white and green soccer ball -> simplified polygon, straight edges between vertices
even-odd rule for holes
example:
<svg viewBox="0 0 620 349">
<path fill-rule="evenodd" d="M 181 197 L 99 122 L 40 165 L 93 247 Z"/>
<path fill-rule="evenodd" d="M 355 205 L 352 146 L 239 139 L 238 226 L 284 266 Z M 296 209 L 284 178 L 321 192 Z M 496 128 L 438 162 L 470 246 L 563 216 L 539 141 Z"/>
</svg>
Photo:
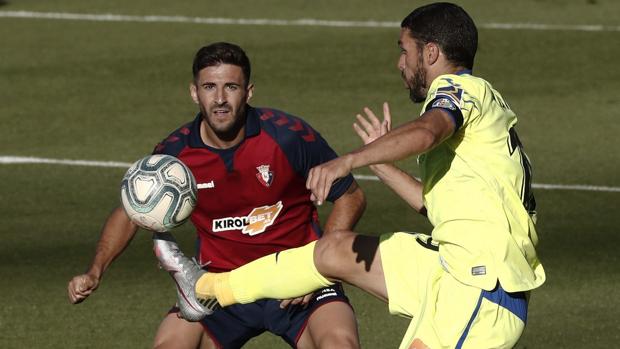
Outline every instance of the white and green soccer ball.
<svg viewBox="0 0 620 349">
<path fill-rule="evenodd" d="M 124 210 L 132 221 L 141 227 L 152 231 L 165 232 L 184 223 L 190 216 L 197 202 L 197 188 L 195 179 L 188 167 L 175 157 L 168 155 L 150 155 L 139 160 L 130 167 L 123 178 L 121 186 L 121 199 Z"/>
</svg>

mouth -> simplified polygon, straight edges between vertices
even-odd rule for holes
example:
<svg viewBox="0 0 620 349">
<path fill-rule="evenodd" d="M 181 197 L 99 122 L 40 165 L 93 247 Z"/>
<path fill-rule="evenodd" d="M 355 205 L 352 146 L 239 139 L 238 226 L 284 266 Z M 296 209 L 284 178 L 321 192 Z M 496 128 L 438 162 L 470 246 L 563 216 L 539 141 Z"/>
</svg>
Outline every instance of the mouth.
<svg viewBox="0 0 620 349">
<path fill-rule="evenodd" d="M 214 109 L 211 111 L 212 115 L 221 117 L 229 115 L 231 111 L 230 109 L 226 109 L 218 108 L 219 109 Z"/>
</svg>

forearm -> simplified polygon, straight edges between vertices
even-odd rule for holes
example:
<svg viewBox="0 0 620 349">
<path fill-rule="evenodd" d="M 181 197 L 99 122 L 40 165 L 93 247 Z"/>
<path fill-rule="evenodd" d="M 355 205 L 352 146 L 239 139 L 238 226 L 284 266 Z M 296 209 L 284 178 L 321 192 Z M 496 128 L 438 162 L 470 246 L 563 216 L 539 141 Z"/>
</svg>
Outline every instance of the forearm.
<svg viewBox="0 0 620 349">
<path fill-rule="evenodd" d="M 353 169 L 375 164 L 391 163 L 412 156 L 424 153 L 438 145 L 450 136 L 451 136 L 454 130 L 454 125 L 447 113 L 437 110 L 430 110 L 417 119 L 404 124 L 397 128 L 378 138 L 372 142 L 346 155 L 351 168 Z"/>
<path fill-rule="evenodd" d="M 379 178 L 384 183 L 418 212 L 424 213 L 423 190 L 423 184 L 417 179 L 392 164 L 378 164 L 376 165 L 371 165 L 370 168 Z"/>
<path fill-rule="evenodd" d="M 122 253 L 125 248 L 127 247 L 137 231 L 137 227 L 128 217 L 121 207 L 117 207 L 110 215 L 107 219 L 102 230 L 100 238 L 97 244 L 95 256 L 87 273 L 93 275 L 99 279 L 115 258 Z"/>
<path fill-rule="evenodd" d="M 366 202 L 364 193 L 354 181 L 345 194 L 336 200 L 326 221 L 324 228 L 324 233 L 327 234 L 332 231 L 339 230 L 352 230 L 361 217 L 366 207 Z"/>
</svg>

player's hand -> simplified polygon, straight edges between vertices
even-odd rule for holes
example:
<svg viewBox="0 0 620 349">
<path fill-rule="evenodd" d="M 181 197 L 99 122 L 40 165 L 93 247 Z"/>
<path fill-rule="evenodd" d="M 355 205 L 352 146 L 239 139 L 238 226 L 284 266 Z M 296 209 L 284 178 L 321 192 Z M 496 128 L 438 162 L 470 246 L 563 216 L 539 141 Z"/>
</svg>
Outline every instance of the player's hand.
<svg viewBox="0 0 620 349">
<path fill-rule="evenodd" d="M 80 303 L 89 296 L 92 292 L 96 290 L 99 284 L 99 279 L 93 275 L 89 274 L 83 274 L 74 277 L 68 284 L 68 296 L 71 303 L 76 304 Z"/>
<path fill-rule="evenodd" d="M 291 305 L 298 305 L 307 306 L 311 299 L 313 295 L 313 293 L 311 293 L 304 296 L 299 297 L 290 299 L 282 300 L 280 304 L 280 309 L 284 309 Z"/>
<path fill-rule="evenodd" d="M 368 144 L 391 130 L 391 116 L 388 103 L 384 101 L 383 106 L 383 110 L 384 120 L 381 122 L 369 108 L 364 108 L 364 112 L 368 118 L 366 118 L 360 114 L 356 114 L 357 121 L 352 125 L 355 131 L 365 144 Z"/>
<path fill-rule="evenodd" d="M 316 205 L 321 205 L 326 199 L 333 183 L 339 179 L 344 177 L 350 173 L 352 169 L 352 159 L 351 155 L 345 155 L 312 168 L 309 172 L 306 183 L 306 188 L 311 191 L 311 200 L 315 202 Z"/>
</svg>

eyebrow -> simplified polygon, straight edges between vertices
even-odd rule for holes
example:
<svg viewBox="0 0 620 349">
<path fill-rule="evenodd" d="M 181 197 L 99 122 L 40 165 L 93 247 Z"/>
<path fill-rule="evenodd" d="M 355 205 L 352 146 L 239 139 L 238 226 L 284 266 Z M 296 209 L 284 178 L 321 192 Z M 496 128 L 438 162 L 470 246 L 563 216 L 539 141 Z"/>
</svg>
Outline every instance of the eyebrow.
<svg viewBox="0 0 620 349">
<path fill-rule="evenodd" d="M 227 86 L 234 85 L 241 86 L 242 84 L 235 82 L 225 82 L 224 85 Z M 201 83 L 201 86 L 208 85 L 215 85 L 218 83 L 210 81 L 206 81 L 206 82 Z"/>
</svg>

